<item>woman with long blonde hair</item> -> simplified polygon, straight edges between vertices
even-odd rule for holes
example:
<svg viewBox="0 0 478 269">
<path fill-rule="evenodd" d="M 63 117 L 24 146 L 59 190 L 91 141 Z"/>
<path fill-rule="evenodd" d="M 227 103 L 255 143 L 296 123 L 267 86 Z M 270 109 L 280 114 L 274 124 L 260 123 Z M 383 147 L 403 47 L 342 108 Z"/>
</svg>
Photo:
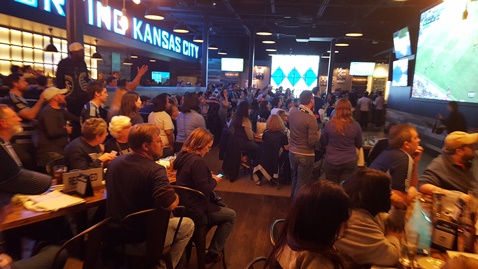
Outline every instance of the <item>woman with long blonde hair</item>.
<svg viewBox="0 0 478 269">
<path fill-rule="evenodd" d="M 357 167 L 357 149 L 362 148 L 362 131 L 359 123 L 355 121 L 352 115 L 352 108 L 350 102 L 346 99 L 340 99 L 336 102 L 335 109 L 335 113 L 329 122 L 327 122 L 323 131 L 323 143 L 326 147 L 325 162 L 324 170 L 325 170 L 326 179 L 335 182 L 339 184 L 347 179 L 353 174 Z"/>
</svg>

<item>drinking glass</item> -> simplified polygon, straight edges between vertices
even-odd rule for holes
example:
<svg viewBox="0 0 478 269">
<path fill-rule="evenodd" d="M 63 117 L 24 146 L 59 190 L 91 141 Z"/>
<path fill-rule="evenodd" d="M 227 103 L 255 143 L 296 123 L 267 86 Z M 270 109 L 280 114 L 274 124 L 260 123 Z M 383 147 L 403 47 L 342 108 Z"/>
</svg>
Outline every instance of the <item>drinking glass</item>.
<svg viewBox="0 0 478 269">
<path fill-rule="evenodd" d="M 67 172 L 67 166 L 65 165 L 57 165 L 53 167 L 54 175 L 54 179 L 52 183 L 53 185 L 62 184 L 62 177 L 63 173 Z"/>
<path fill-rule="evenodd" d="M 433 222 L 436 222 L 436 220 L 443 217 L 443 212 L 444 208 L 443 201 L 445 195 L 441 192 L 435 191 L 433 193 L 432 214 L 433 212 L 432 219 L 433 217 Z"/>
<path fill-rule="evenodd" d="M 419 268 L 417 262 L 415 261 L 415 257 L 417 252 L 419 240 L 419 236 L 418 232 L 409 230 L 405 232 L 401 239 L 401 252 L 399 260 L 400 264 L 405 268 Z"/>
</svg>

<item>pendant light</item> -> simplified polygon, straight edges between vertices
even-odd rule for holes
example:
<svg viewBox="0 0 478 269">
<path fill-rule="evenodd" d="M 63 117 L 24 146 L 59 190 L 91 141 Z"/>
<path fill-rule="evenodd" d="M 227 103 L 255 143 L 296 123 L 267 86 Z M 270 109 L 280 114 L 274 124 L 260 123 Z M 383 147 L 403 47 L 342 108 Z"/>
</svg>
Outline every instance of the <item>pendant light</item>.
<svg viewBox="0 0 478 269">
<path fill-rule="evenodd" d="M 95 52 L 92 56 L 91 58 L 94 59 L 99 60 L 103 60 L 102 56 L 97 51 L 97 41 L 99 40 L 95 39 Z"/>
<path fill-rule="evenodd" d="M 58 50 L 54 44 L 53 45 L 52 32 L 53 29 L 52 28 L 48 28 L 48 29 L 50 32 L 50 44 L 47 45 L 44 50 L 46 52 L 58 52 Z"/>
</svg>

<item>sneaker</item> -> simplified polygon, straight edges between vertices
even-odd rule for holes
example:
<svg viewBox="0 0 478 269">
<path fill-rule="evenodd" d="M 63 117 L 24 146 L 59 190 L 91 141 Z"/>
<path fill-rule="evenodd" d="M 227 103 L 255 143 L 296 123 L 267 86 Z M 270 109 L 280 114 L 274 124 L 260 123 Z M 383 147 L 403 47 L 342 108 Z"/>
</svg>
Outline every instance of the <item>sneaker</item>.
<svg viewBox="0 0 478 269">
<path fill-rule="evenodd" d="M 206 265 L 207 264 L 212 263 L 216 263 L 220 261 L 222 258 L 222 254 L 218 254 L 208 251 L 205 256 Z"/>
</svg>

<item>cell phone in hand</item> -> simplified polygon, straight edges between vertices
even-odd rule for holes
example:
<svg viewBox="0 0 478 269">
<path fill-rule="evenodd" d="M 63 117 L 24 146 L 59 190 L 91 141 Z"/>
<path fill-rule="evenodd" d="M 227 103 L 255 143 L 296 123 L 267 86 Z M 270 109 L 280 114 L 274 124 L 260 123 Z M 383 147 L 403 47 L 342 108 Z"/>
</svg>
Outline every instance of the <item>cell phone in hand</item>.
<svg viewBox="0 0 478 269">
<path fill-rule="evenodd" d="M 216 175 L 216 177 L 221 178 L 223 177 L 223 174 L 220 174 Z"/>
<path fill-rule="evenodd" d="M 115 156 L 116 156 L 118 152 L 114 150 L 113 150 L 109 153 L 111 154 Z"/>
</svg>

